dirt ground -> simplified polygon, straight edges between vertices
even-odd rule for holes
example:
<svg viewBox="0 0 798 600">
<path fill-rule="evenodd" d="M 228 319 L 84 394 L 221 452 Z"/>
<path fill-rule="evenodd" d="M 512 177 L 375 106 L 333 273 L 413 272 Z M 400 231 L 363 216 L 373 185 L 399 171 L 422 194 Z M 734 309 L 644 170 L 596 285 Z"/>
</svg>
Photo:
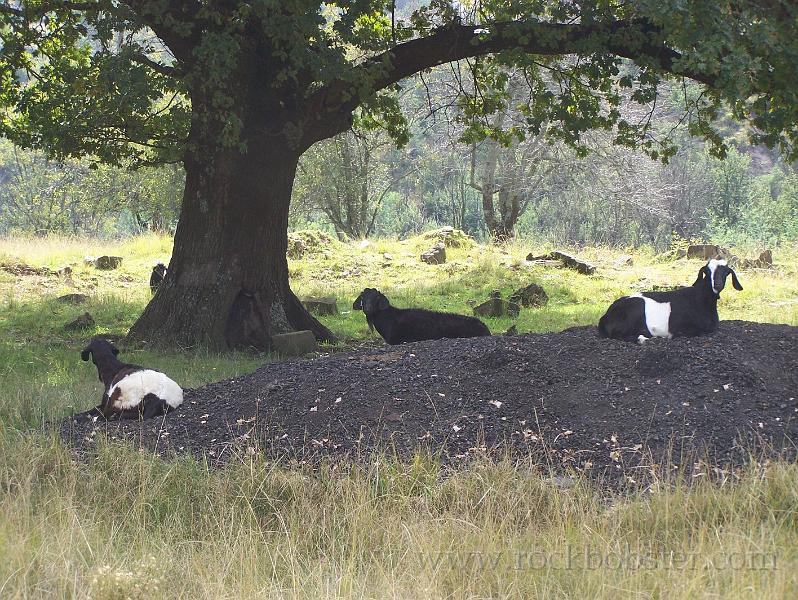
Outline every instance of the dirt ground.
<svg viewBox="0 0 798 600">
<path fill-rule="evenodd" d="M 704 337 L 654 341 L 642 346 L 598 338 L 592 326 L 557 333 L 420 342 L 391 347 L 364 348 L 328 356 L 267 364 L 252 374 L 186 391 L 184 405 L 164 418 L 141 423 L 78 423 L 69 418 L 61 424 L 61 433 L 85 451 L 105 434 L 114 439 L 126 439 L 162 454 L 191 453 L 219 463 L 257 452 L 309 462 L 325 456 L 367 458 L 376 449 L 389 449 L 405 456 L 422 446 L 438 452 L 449 465 L 494 452 L 526 457 L 556 470 L 573 468 L 604 476 L 622 473 L 628 478 L 664 460 L 698 475 L 747 461 L 750 452 L 780 453 L 795 458 L 793 441 L 798 439 L 798 327 L 725 320 L 715 334 Z"/>
</svg>

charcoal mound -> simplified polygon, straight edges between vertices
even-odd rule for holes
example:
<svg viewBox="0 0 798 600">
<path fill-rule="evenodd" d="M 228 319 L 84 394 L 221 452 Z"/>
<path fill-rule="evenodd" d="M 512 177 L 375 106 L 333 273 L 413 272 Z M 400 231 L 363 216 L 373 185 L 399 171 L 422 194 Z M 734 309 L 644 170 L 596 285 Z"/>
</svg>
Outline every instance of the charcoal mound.
<svg viewBox="0 0 798 600">
<path fill-rule="evenodd" d="M 368 347 L 318 358 L 269 363 L 251 374 L 186 391 L 184 404 L 167 417 L 146 422 L 78 423 L 69 418 L 61 424 L 61 434 L 82 451 L 89 450 L 100 436 L 127 440 L 161 454 L 188 453 L 219 463 L 257 452 L 304 461 L 331 458 L 367 458 L 376 450 L 409 455 L 422 446 L 440 453 L 445 462 L 456 463 L 484 453 L 500 452 L 535 457 L 550 466 L 605 472 L 633 469 L 653 459 L 677 463 L 699 455 L 711 465 L 737 465 L 759 450 L 795 458 L 793 440 L 798 440 L 798 327 L 725 320 L 715 334 L 698 338 L 656 339 L 643 346 L 598 338 L 594 326 L 555 333 L 429 341 L 390 347 Z"/>
</svg>

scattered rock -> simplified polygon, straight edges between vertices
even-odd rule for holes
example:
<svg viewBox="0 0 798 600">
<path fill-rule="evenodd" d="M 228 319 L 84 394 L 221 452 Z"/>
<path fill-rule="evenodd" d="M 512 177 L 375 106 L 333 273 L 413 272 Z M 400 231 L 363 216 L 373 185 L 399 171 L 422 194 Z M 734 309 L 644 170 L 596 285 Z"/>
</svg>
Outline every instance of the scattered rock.
<svg viewBox="0 0 798 600">
<path fill-rule="evenodd" d="M 742 269 L 755 268 L 772 268 L 773 264 L 772 251 L 768 249 L 762 251 L 757 259 L 741 259 L 735 265 Z"/>
<path fill-rule="evenodd" d="M 442 242 L 438 242 L 429 250 L 421 255 L 421 261 L 430 264 L 443 264 L 446 260 L 445 244 Z"/>
<path fill-rule="evenodd" d="M 308 330 L 279 334 L 271 336 L 271 351 L 282 356 L 296 356 L 318 351 L 318 344 L 312 332 Z"/>
<path fill-rule="evenodd" d="M 517 317 L 520 312 L 520 305 L 516 302 L 501 299 L 501 294 L 498 290 L 494 290 L 490 295 L 488 300 L 474 307 L 473 311 L 476 316 L 491 317 L 498 317 L 506 315 L 513 317 Z"/>
<path fill-rule="evenodd" d="M 389 262 L 393 260 L 393 258 L 390 254 L 386 252 L 387 253 L 383 253 L 383 257 L 384 261 Z"/>
<path fill-rule="evenodd" d="M 63 295 L 57 298 L 57 301 L 68 304 L 76 305 L 81 304 L 86 302 L 90 299 L 87 295 L 78 293 L 69 294 Z"/>
<path fill-rule="evenodd" d="M 630 255 L 621 255 L 613 261 L 613 266 L 619 268 L 633 265 L 633 257 Z"/>
<path fill-rule="evenodd" d="M 65 330 L 72 331 L 81 330 L 95 327 L 95 322 L 91 314 L 87 312 L 82 315 L 78 317 L 74 320 L 66 324 L 64 327 Z"/>
<path fill-rule="evenodd" d="M 96 266 L 96 257 L 95 257 L 88 255 L 83 257 L 83 264 L 86 266 Z"/>
<path fill-rule="evenodd" d="M 113 270 L 118 268 L 122 265 L 123 258 L 118 256 L 109 256 L 105 255 L 96 258 L 94 262 L 94 266 L 98 269 L 103 270 Z"/>
<path fill-rule="evenodd" d="M 335 297 L 310 297 L 302 300 L 303 304 L 308 311 L 321 315 L 335 315 L 339 314 Z"/>
<path fill-rule="evenodd" d="M 56 270 L 56 275 L 63 277 L 71 275 L 73 271 L 71 266 L 67 265 L 62 267 L 61 267 Z"/>
<path fill-rule="evenodd" d="M 360 249 L 364 249 L 370 246 L 371 242 L 368 240 L 364 239 L 359 242 L 358 247 Z"/>
<path fill-rule="evenodd" d="M 536 256 L 530 253 L 525 260 L 530 262 L 534 262 L 538 263 L 542 261 L 559 261 L 568 268 L 571 268 L 582 274 L 589 275 L 595 273 L 595 266 L 580 260 L 570 254 L 560 251 L 553 251 L 545 255 Z"/>
<path fill-rule="evenodd" d="M 525 287 L 517 290 L 510 295 L 508 299 L 509 301 L 524 307 L 536 307 L 546 305 L 549 299 L 547 294 L 543 288 L 538 284 L 532 283 Z"/>
</svg>

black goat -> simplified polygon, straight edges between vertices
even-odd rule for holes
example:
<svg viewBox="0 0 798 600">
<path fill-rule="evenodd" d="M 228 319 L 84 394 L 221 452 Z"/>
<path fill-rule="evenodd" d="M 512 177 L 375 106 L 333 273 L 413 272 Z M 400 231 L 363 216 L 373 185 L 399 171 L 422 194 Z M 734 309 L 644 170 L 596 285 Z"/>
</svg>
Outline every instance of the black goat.
<svg viewBox="0 0 798 600">
<path fill-rule="evenodd" d="M 167 269 L 163 263 L 159 262 L 153 268 L 151 274 L 149 285 L 153 294 L 157 291 L 164 279 L 166 275 Z"/>
<path fill-rule="evenodd" d="M 691 287 L 685 287 L 670 291 L 637 293 L 617 299 L 601 318 L 598 325 L 599 336 L 644 344 L 650 337 L 696 336 L 716 331 L 719 322 L 717 302 L 728 275 L 732 276 L 733 288 L 743 290 L 734 271 L 722 260 L 713 259 L 700 269 L 696 280 Z"/>
<path fill-rule="evenodd" d="M 437 312 L 421 309 L 401 309 L 391 306 L 388 299 L 376 289 L 366 288 L 353 303 L 353 309 L 363 311 L 369 324 L 374 326 L 387 343 L 392 345 L 408 342 L 446 338 L 462 338 L 484 336 L 489 336 L 490 332 L 486 325 L 477 318 L 456 314 Z"/>
<path fill-rule="evenodd" d="M 162 373 L 136 365 L 123 363 L 116 358 L 119 351 L 112 343 L 100 338 L 93 338 L 81 353 L 82 360 L 87 361 L 91 358 L 97 369 L 99 379 L 105 387 L 100 405 L 79 415 L 89 417 L 102 416 L 108 419 L 130 419 L 149 418 L 165 414 L 183 402 L 183 391 L 178 384 Z"/>
</svg>

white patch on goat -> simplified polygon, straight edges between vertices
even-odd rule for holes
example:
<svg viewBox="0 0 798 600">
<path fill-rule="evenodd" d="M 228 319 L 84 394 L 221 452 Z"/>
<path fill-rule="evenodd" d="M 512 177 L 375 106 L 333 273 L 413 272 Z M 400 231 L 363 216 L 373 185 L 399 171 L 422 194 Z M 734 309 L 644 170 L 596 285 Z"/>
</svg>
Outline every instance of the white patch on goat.
<svg viewBox="0 0 798 600">
<path fill-rule="evenodd" d="M 114 404 L 114 409 L 123 410 L 138 406 L 146 394 L 153 394 L 163 400 L 173 409 L 183 403 L 183 391 L 179 385 L 164 374 L 153 370 L 143 370 L 131 373 L 112 386 L 108 391 L 108 397 L 112 398 L 115 391 L 119 388 L 120 394 L 118 399 Z"/>
<path fill-rule="evenodd" d="M 639 293 L 635 293 L 629 297 L 643 298 L 644 302 L 645 320 L 647 328 L 653 337 L 664 337 L 669 339 L 673 337 L 669 330 L 669 319 L 671 311 L 671 302 L 658 302 Z"/>
<path fill-rule="evenodd" d="M 720 292 L 715 288 L 714 276 L 715 272 L 718 266 L 726 266 L 728 261 L 721 259 L 712 259 L 708 262 L 707 266 L 710 272 L 710 281 L 712 290 L 716 295 Z"/>
</svg>

